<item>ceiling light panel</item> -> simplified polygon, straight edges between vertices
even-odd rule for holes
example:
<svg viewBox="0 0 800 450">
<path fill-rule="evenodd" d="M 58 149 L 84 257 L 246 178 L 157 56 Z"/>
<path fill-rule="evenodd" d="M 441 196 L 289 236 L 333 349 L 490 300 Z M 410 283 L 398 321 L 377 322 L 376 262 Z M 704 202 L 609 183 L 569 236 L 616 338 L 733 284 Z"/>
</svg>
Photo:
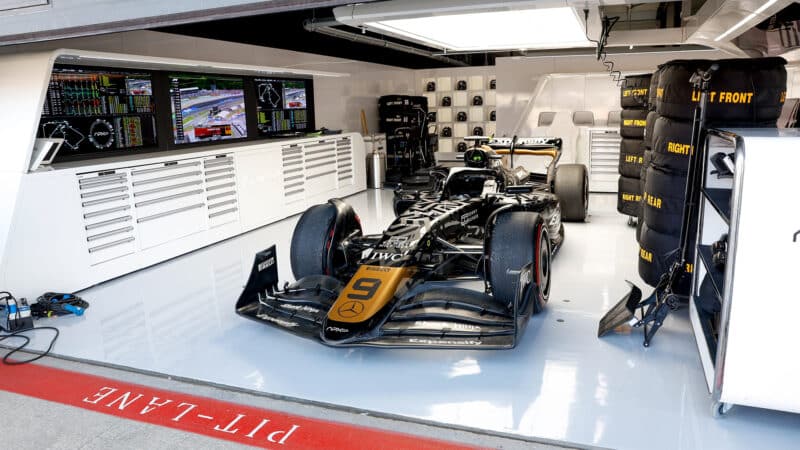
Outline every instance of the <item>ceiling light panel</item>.
<svg viewBox="0 0 800 450">
<path fill-rule="evenodd" d="M 365 26 L 393 35 L 450 51 L 471 51 L 521 49 L 542 49 L 588 47 L 592 45 L 585 36 L 583 21 L 572 7 L 531 9 L 443 15 L 364 22 Z"/>
</svg>

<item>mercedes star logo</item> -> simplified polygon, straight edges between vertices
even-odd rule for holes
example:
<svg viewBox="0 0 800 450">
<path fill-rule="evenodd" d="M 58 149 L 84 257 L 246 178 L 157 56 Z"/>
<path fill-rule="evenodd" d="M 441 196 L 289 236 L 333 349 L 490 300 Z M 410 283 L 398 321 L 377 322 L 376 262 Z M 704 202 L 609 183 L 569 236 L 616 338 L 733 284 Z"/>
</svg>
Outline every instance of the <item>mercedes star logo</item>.
<svg viewBox="0 0 800 450">
<path fill-rule="evenodd" d="M 355 301 L 351 301 L 341 305 L 338 309 L 338 313 L 341 317 L 346 318 L 353 318 L 359 315 L 363 312 L 364 308 L 363 303 Z"/>
</svg>

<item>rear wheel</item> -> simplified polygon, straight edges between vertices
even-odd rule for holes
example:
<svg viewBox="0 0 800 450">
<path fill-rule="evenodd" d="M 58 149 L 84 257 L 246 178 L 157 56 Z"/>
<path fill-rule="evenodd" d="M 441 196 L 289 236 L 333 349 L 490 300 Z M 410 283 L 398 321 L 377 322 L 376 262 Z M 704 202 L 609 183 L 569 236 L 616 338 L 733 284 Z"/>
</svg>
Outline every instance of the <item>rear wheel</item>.
<svg viewBox="0 0 800 450">
<path fill-rule="evenodd" d="M 488 249 L 487 254 L 489 266 L 487 273 L 493 296 L 499 302 L 510 307 L 515 299 L 518 271 L 528 264 L 533 262 L 533 274 L 539 290 L 539 298 L 534 299 L 533 314 L 539 313 L 543 308 L 549 297 L 551 279 L 550 275 L 551 259 L 551 245 L 546 227 L 538 213 L 518 211 L 498 215 L 487 243 Z"/>
<path fill-rule="evenodd" d="M 564 164 L 557 167 L 554 184 L 554 192 L 558 197 L 560 202 L 562 214 L 562 219 L 566 221 L 584 221 L 587 215 L 588 209 L 588 199 L 589 195 L 588 176 L 586 166 L 579 164 Z"/>
<path fill-rule="evenodd" d="M 342 242 L 353 235 L 361 235 L 361 229 L 350 206 L 340 201 L 339 207 L 331 203 L 316 205 L 311 207 L 304 212 L 295 228 L 292 238 L 290 259 L 293 273 L 296 279 L 314 275 L 325 275 L 338 277 L 348 264 L 345 250 L 342 246 Z"/>
</svg>

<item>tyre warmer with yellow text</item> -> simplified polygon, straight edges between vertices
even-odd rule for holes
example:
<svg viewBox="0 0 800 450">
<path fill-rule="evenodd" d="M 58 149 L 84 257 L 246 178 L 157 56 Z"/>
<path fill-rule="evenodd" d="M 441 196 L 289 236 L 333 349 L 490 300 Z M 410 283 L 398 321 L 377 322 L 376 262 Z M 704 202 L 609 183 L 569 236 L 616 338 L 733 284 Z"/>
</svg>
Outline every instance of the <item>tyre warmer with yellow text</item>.
<svg viewBox="0 0 800 450">
<path fill-rule="evenodd" d="M 621 115 L 620 134 L 622 138 L 620 146 L 619 169 L 620 177 L 618 183 L 618 211 L 623 214 L 634 217 L 640 216 L 641 208 L 641 185 L 639 180 L 644 158 L 644 149 L 643 140 L 647 123 L 649 89 L 651 78 L 650 74 L 629 76 L 625 78 L 620 91 Z"/>
<path fill-rule="evenodd" d="M 685 205 L 688 163 L 694 149 L 691 144 L 695 108 L 700 99 L 700 94 L 692 89 L 689 79 L 698 70 L 706 70 L 715 62 L 720 67 L 711 82 L 706 115 L 706 128 L 775 127 L 786 95 L 786 78 L 785 61 L 781 58 L 762 58 L 758 59 L 702 60 L 677 60 L 661 65 L 655 75 L 658 79 L 655 95 L 655 112 L 650 114 L 652 134 L 645 137 L 652 147 L 643 171 L 645 175 L 642 194 L 642 224 L 639 236 L 639 274 L 644 281 L 652 286 L 656 285 L 678 256 L 682 213 Z M 688 294 L 690 277 L 686 275 L 681 294 Z M 689 274 L 693 269 L 693 261 L 689 261 L 687 267 Z M 696 218 L 692 218 L 691 230 L 696 230 Z M 694 248 L 694 236 L 689 247 Z"/>
</svg>

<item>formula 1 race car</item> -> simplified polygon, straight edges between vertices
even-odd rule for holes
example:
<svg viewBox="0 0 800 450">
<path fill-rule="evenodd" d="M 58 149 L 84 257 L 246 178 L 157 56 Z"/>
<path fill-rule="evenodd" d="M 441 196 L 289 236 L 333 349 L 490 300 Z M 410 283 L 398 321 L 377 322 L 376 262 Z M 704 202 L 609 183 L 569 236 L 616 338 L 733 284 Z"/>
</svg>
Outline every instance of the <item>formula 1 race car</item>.
<svg viewBox="0 0 800 450">
<path fill-rule="evenodd" d="M 575 164 L 555 165 L 561 154 L 561 139 L 539 138 L 521 140 L 491 140 L 464 153 L 462 167 L 437 167 L 432 170 L 433 188 L 426 191 L 395 191 L 395 219 L 382 234 L 363 235 L 359 218 L 350 206 L 337 198 L 310 208 L 300 217 L 291 241 L 291 266 L 297 281 L 279 290 L 275 246 L 257 254 L 249 282 L 236 305 L 237 314 L 331 346 L 370 346 L 503 349 L 515 346 L 530 317 L 543 309 L 549 297 L 551 259 L 563 243 L 562 211 L 568 203 L 574 220 L 584 220 L 588 196 L 586 167 Z M 529 174 L 525 169 L 504 167 L 502 159 L 516 154 L 543 156 L 552 160 L 546 174 Z M 453 281 L 481 280 L 485 287 L 480 291 L 451 286 Z"/>
</svg>

